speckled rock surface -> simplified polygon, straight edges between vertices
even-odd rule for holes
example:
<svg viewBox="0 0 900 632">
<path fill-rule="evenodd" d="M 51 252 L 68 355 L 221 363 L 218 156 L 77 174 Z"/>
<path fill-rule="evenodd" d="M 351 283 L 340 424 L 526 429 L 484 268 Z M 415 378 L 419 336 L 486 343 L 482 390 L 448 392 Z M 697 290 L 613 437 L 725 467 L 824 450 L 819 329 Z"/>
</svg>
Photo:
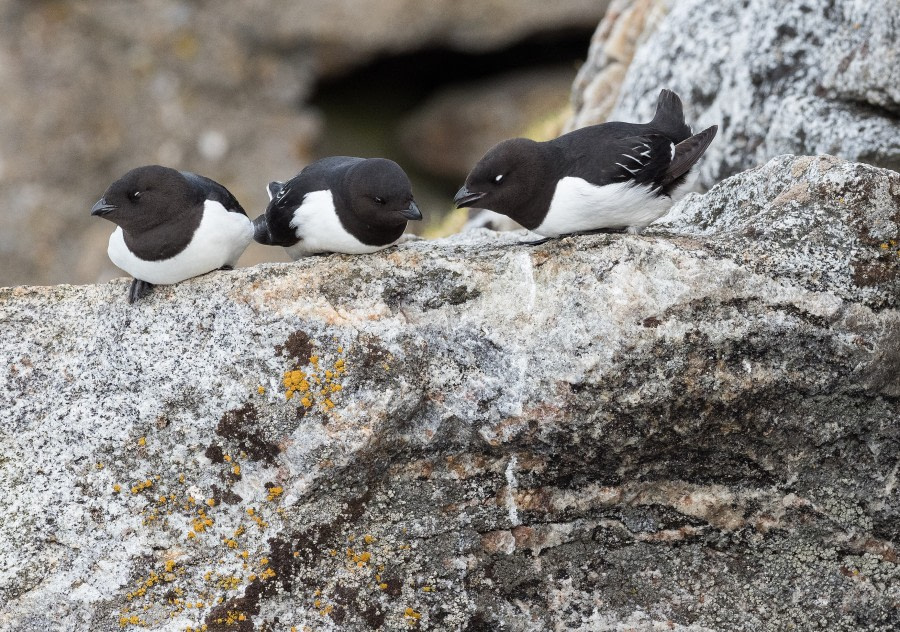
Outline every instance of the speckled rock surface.
<svg viewBox="0 0 900 632">
<path fill-rule="evenodd" d="M 900 9 L 896 0 L 873 2 L 862 0 L 807 0 L 786 3 L 778 0 L 666 0 L 652 4 L 657 13 L 664 11 L 655 5 L 666 4 L 667 14 L 660 20 L 648 20 L 637 41 L 642 41 L 619 89 L 620 98 L 609 119 L 645 121 L 651 119 L 660 87 L 672 88 L 683 97 L 687 119 L 697 130 L 718 123 L 720 132 L 700 163 L 701 184 L 707 188 L 726 177 L 762 163 L 785 151 L 801 154 L 830 153 L 843 158 L 897 170 L 900 160 Z M 598 65 L 576 84 L 574 121 L 589 118 L 594 107 L 607 107 L 608 92 L 592 93 L 591 81 L 610 68 L 598 46 L 591 58 Z M 648 0 L 633 0 L 625 4 L 632 12 Z"/>
<path fill-rule="evenodd" d="M 0 630 L 298 630 L 621 631 L 895 630 L 899 624 L 900 442 L 899 175 L 827 158 L 781 158 L 676 206 L 670 225 L 641 236 L 598 235 L 520 247 L 517 234 L 469 233 L 436 242 L 414 241 L 371 257 L 336 256 L 215 273 L 155 292 L 147 302 L 128 307 L 124 279 L 97 286 L 26 287 L 0 290 L 0 401 L 4 402 L 0 438 Z"/>
</svg>

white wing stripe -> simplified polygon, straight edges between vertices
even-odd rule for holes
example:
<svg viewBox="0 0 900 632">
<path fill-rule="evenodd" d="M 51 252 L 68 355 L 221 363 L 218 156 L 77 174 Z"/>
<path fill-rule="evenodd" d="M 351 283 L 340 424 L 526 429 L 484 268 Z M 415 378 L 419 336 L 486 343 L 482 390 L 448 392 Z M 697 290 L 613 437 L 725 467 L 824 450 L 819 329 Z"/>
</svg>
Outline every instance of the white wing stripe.
<svg viewBox="0 0 900 632">
<path fill-rule="evenodd" d="M 635 170 L 629 169 L 629 168 L 625 166 L 620 163 L 614 163 L 617 165 L 621 167 L 633 175 L 634 175 L 638 172 Z"/>
</svg>

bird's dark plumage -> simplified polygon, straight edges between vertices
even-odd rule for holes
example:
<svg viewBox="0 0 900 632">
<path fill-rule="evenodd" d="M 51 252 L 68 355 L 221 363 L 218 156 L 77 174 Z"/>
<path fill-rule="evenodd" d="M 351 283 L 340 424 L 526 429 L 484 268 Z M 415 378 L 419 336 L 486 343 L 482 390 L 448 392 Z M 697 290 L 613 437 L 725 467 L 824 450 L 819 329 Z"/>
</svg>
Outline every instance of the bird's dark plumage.
<svg viewBox="0 0 900 632">
<path fill-rule="evenodd" d="M 694 136 L 684 120 L 681 101 L 675 93 L 665 89 L 660 93 L 654 119 L 646 124 L 612 122 L 583 128 L 543 143 L 520 138 L 503 141 L 491 149 L 472 170 L 455 199 L 458 207 L 476 206 L 507 215 L 527 228 L 549 236 L 607 228 L 626 228 L 636 233 L 666 212 L 672 203 L 672 195 L 684 181 L 689 170 L 700 158 L 716 134 L 717 127 L 713 126 Z"/>
<path fill-rule="evenodd" d="M 129 303 L 138 300 L 155 284 L 170 284 L 225 266 L 233 266 L 252 238 L 252 226 L 240 204 L 224 186 L 206 177 L 156 165 L 133 169 L 111 184 L 92 210 L 92 214 L 109 220 L 118 225 L 110 239 L 108 253 L 112 261 L 135 278 L 129 293 Z"/>
<path fill-rule="evenodd" d="M 393 244 L 401 237 L 408 221 L 423 218 L 414 200 L 409 179 L 400 167 L 392 161 L 379 158 L 366 159 L 353 157 L 338 156 L 323 159 L 309 165 L 293 178 L 285 182 L 271 182 L 267 188 L 271 199 L 265 214 L 254 219 L 254 239 L 262 244 L 283 246 L 293 258 L 327 252 L 340 252 L 354 254 L 373 252 Z"/>
</svg>

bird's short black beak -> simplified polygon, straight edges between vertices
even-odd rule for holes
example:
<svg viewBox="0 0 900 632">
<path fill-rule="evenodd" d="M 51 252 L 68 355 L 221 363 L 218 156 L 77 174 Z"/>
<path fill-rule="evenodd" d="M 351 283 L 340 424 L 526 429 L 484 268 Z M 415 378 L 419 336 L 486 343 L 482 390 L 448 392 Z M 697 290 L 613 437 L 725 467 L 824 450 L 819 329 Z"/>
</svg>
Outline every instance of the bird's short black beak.
<svg viewBox="0 0 900 632">
<path fill-rule="evenodd" d="M 415 202 L 411 200 L 409 207 L 400 211 L 400 215 L 408 220 L 422 220 L 423 217 L 421 212 Z"/>
<path fill-rule="evenodd" d="M 484 197 L 485 193 L 481 192 L 470 192 L 464 185 L 457 193 L 454 198 L 454 202 L 457 208 L 470 207 L 475 202 Z"/>
<path fill-rule="evenodd" d="M 106 202 L 105 198 L 100 198 L 93 206 L 91 210 L 91 216 L 103 216 L 117 209 L 118 208 L 114 205 Z"/>
</svg>

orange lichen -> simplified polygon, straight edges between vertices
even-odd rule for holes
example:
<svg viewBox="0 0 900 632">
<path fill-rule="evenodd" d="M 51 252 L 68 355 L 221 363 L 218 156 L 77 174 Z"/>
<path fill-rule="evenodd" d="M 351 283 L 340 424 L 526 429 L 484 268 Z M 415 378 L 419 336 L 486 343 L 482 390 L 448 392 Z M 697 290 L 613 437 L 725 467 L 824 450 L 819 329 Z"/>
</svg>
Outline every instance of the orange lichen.
<svg viewBox="0 0 900 632">
<path fill-rule="evenodd" d="M 410 607 L 407 607 L 404 612 L 404 617 L 410 620 L 418 621 L 421 617 L 421 613 L 414 610 Z"/>
<path fill-rule="evenodd" d="M 275 500 L 282 494 L 284 490 L 281 486 L 272 486 L 268 490 L 267 500 L 271 502 Z"/>
</svg>

